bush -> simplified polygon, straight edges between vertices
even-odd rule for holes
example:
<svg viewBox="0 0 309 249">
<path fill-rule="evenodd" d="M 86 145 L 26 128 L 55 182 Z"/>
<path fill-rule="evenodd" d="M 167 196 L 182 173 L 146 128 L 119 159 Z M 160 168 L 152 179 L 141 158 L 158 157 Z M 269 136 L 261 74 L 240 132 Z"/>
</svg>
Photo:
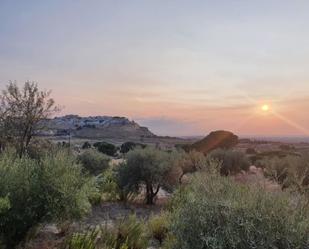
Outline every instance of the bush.
<svg viewBox="0 0 309 249">
<path fill-rule="evenodd" d="M 159 241 L 160 245 L 161 245 L 168 234 L 168 230 L 169 222 L 168 218 L 167 213 L 162 213 L 162 214 L 150 217 L 149 221 L 148 222 L 148 229 L 151 237 Z"/>
<path fill-rule="evenodd" d="M 283 188 L 292 188 L 296 189 L 300 193 L 309 195 L 309 154 L 303 154 L 300 156 L 289 156 L 282 158 L 277 158 L 279 157 L 265 159 L 258 162 L 264 168 L 265 176 L 271 179 L 276 181 L 281 184 Z"/>
<path fill-rule="evenodd" d="M 258 153 L 257 152 L 254 148 L 247 148 L 246 150 L 246 154 L 254 155 Z"/>
<path fill-rule="evenodd" d="M 193 173 L 199 170 L 202 170 L 207 164 L 207 158 L 203 153 L 199 152 L 193 150 L 183 154 L 179 161 L 178 162 L 183 172 L 179 180 L 181 182 L 182 177 L 186 174 L 189 173 Z"/>
<path fill-rule="evenodd" d="M 293 145 L 283 144 L 279 146 L 280 149 L 286 151 L 291 151 L 295 150 L 295 147 Z"/>
<path fill-rule="evenodd" d="M 72 234 L 69 238 L 68 237 L 64 244 L 61 248 L 64 249 L 96 249 L 97 247 L 96 243 L 97 245 L 98 237 L 100 236 L 99 232 L 101 231 L 96 228 L 94 229 L 90 229 L 84 232 L 76 233 Z"/>
<path fill-rule="evenodd" d="M 26 151 L 28 156 L 33 159 L 38 159 L 38 160 L 42 158 L 48 154 L 52 153 L 56 151 L 57 147 L 55 144 L 50 141 L 46 139 L 41 139 L 35 138 L 34 140 L 33 138 L 27 149 L 27 151 Z"/>
<path fill-rule="evenodd" d="M 129 152 L 126 158 L 126 162 L 120 165 L 117 169 L 116 176 L 119 187 L 127 193 L 138 193 L 144 185 L 146 189 L 146 204 L 154 204 L 154 199 L 164 183 L 165 177 L 168 172 L 170 165 L 168 162 L 168 153 L 150 147 L 143 149 L 139 148 Z"/>
<path fill-rule="evenodd" d="M 99 176 L 98 180 L 98 184 L 101 195 L 102 200 L 107 201 L 115 201 L 121 199 L 121 192 L 119 188 L 118 187 L 114 172 L 112 169 L 106 171 L 101 175 Z"/>
<path fill-rule="evenodd" d="M 10 202 L 8 197 L 4 197 L 6 198 L 0 198 L 0 216 L 10 209 Z M 1 226 L 1 222 L 0 221 L 0 226 Z M 0 220 L 1 221 L 3 219 Z"/>
<path fill-rule="evenodd" d="M 103 142 L 97 142 L 92 145 L 100 152 L 110 156 L 115 156 L 117 154 L 118 148 L 114 145 L 109 143 Z"/>
<path fill-rule="evenodd" d="M 288 170 L 291 166 L 289 162 L 289 159 L 285 158 L 274 157 L 272 158 L 265 158 L 261 160 L 257 161 L 257 165 L 264 168 L 264 172 L 265 176 L 283 185 L 286 180 L 288 176 Z"/>
<path fill-rule="evenodd" d="M 75 159 L 71 156 L 61 151 L 44 157 L 39 161 L 25 157 L 18 158 L 13 151 L 6 151 L 0 155 L 0 198 L 8 198 L 10 208 L 1 212 L 0 231 L 0 235 L 6 248 L 12 248 L 20 242 L 25 236 L 29 230 L 40 223 L 53 221 L 54 222 L 60 222 L 70 219 L 78 218 L 84 215 L 90 208 L 90 204 L 88 200 L 88 195 L 94 188 L 91 181 L 83 176 L 81 172 L 81 167 L 75 163 Z"/>
<path fill-rule="evenodd" d="M 87 141 L 83 143 L 82 148 L 83 149 L 90 149 L 92 147 L 90 143 Z"/>
<path fill-rule="evenodd" d="M 88 229 L 88 231 L 81 233 L 76 233 L 70 236 L 65 242 L 63 248 L 66 249 L 94 249 L 98 248 L 111 249 L 146 249 L 148 244 L 147 237 L 145 231 L 145 225 L 141 222 L 137 220 L 136 216 L 130 216 L 119 221 L 114 227 L 108 227 L 104 226 L 92 228 Z"/>
<path fill-rule="evenodd" d="M 127 153 L 132 150 L 136 148 L 136 147 L 145 148 L 146 146 L 145 144 L 130 142 L 126 142 L 122 144 L 120 148 L 120 152 L 125 154 L 126 153 Z"/>
<path fill-rule="evenodd" d="M 211 152 L 209 156 L 213 158 L 222 162 L 220 173 L 227 176 L 228 175 L 238 173 L 242 170 L 248 170 L 250 164 L 248 159 L 244 153 L 240 151 L 234 150 L 229 150 L 219 149 L 212 152 Z"/>
<path fill-rule="evenodd" d="M 93 175 L 97 175 L 103 173 L 109 166 L 110 158 L 105 155 L 97 151 L 92 149 L 88 149 L 78 156 L 77 159 L 81 164 L 85 170 L 87 172 Z"/>
<path fill-rule="evenodd" d="M 287 193 L 269 193 L 265 192 L 261 189 L 253 188 L 243 185 L 238 184 L 228 178 L 212 174 L 203 174 L 197 176 L 190 186 L 176 195 L 177 202 L 175 202 L 172 210 L 170 232 L 173 240 L 169 240 L 170 248 L 175 249 L 228 249 L 232 248 L 243 249 L 307 249 L 309 246 L 309 211 L 306 207 L 302 198 L 295 198 L 291 199 Z"/>
<path fill-rule="evenodd" d="M 130 179 L 135 177 L 133 175 L 129 177 L 127 176 L 131 175 L 130 169 L 125 162 L 117 165 L 115 168 L 114 176 L 115 176 L 117 187 L 119 196 L 119 200 L 125 202 L 125 203 L 134 198 L 139 192 L 139 185 L 132 183 L 134 182 Z"/>
</svg>

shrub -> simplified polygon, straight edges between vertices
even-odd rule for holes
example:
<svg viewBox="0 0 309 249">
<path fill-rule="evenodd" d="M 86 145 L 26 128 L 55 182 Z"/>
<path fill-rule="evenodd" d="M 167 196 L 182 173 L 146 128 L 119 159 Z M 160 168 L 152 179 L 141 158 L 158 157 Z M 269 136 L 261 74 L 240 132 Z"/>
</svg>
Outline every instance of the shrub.
<svg viewBox="0 0 309 249">
<path fill-rule="evenodd" d="M 131 150 L 135 149 L 137 147 L 145 148 L 146 146 L 145 144 L 130 142 L 126 142 L 122 144 L 120 148 L 120 152 L 123 153 L 127 153 Z"/>
<path fill-rule="evenodd" d="M 265 176 L 271 179 L 276 181 L 281 184 L 283 188 L 292 188 L 296 189 L 300 193 L 305 194 L 309 194 L 309 154 L 303 154 L 300 156 L 289 156 L 282 158 L 277 158 L 279 157 L 265 159 L 258 162 L 264 168 Z"/>
<path fill-rule="evenodd" d="M 283 144 L 279 146 L 280 149 L 286 151 L 291 151 L 295 150 L 295 147 L 293 145 Z"/>
<path fill-rule="evenodd" d="M 48 154 L 53 153 L 57 148 L 57 146 L 53 143 L 50 141 L 46 139 L 42 139 L 36 138 L 34 140 L 33 138 L 27 149 L 27 154 L 30 158 L 37 159 L 39 160 Z"/>
<path fill-rule="evenodd" d="M 124 244 L 128 249 L 143 249 L 147 248 L 148 241 L 145 226 L 143 222 L 139 221 L 135 215 L 132 215 L 119 221 L 116 225 L 116 229 L 114 230 L 115 238 L 117 238 L 114 244 L 115 249 L 116 248 L 123 248 Z"/>
<path fill-rule="evenodd" d="M 90 149 L 91 148 L 91 144 L 87 141 L 83 143 L 82 148 L 83 149 Z"/>
<path fill-rule="evenodd" d="M 265 158 L 257 162 L 257 165 L 264 168 L 265 176 L 283 185 L 287 178 L 288 174 L 287 169 L 292 166 L 290 166 L 289 162 L 290 161 L 285 158 L 273 157 L 275 158 Z"/>
<path fill-rule="evenodd" d="M 166 190 L 175 190 L 175 186 L 176 187 L 183 183 L 183 177 L 187 174 L 191 174 L 195 172 L 210 171 L 216 171 L 221 168 L 221 161 L 217 159 L 213 158 L 209 156 L 206 156 L 202 153 L 193 150 L 188 152 L 180 151 L 172 151 L 169 156 L 169 161 L 170 167 L 168 172 L 166 175 L 166 185 L 164 185 Z"/>
<path fill-rule="evenodd" d="M 118 221 L 114 227 L 101 226 L 101 227 L 90 228 L 86 231 L 82 233 L 76 233 L 70 236 L 65 242 L 63 248 L 66 249 L 93 249 L 97 248 L 112 249 L 146 249 L 148 244 L 148 240 L 145 231 L 145 225 L 141 222 L 137 220 L 136 216 L 130 216 L 119 221 Z"/>
<path fill-rule="evenodd" d="M 96 243 L 97 245 L 98 238 L 100 235 L 100 230 L 96 228 L 92 229 L 88 229 L 87 231 L 73 234 L 67 239 L 62 247 L 62 249 L 96 249 L 97 247 Z"/>
<path fill-rule="evenodd" d="M 133 175 L 128 178 L 129 175 L 131 175 L 130 169 L 125 162 L 117 165 L 115 168 L 114 176 L 115 176 L 117 187 L 120 201 L 127 202 L 135 197 L 139 192 L 139 186 L 135 184 L 133 184 L 133 180 L 128 180 L 135 177 Z"/>
<path fill-rule="evenodd" d="M 10 209 L 10 202 L 8 197 L 4 197 L 6 198 L 0 198 L 0 216 Z M 1 220 L 2 220 L 1 218 L 0 222 Z M 1 222 L 0 223 L 1 226 Z"/>
<path fill-rule="evenodd" d="M 97 142 L 92 145 L 100 152 L 110 156 L 115 156 L 117 152 L 118 148 L 114 145 L 109 143 L 103 142 Z"/>
<path fill-rule="evenodd" d="M 87 172 L 91 174 L 96 175 L 103 173 L 103 171 L 107 169 L 109 166 L 110 158 L 105 155 L 97 151 L 92 149 L 88 149 L 78 156 L 77 159 L 81 164 L 85 170 Z"/>
<path fill-rule="evenodd" d="M 27 157 L 16 158 L 16 154 L 11 151 L 6 151 L 0 155 L 0 198 L 8 198 L 10 208 L 5 210 L 1 215 L 0 230 L 0 238 L 2 237 L 5 248 L 12 248 L 20 242 L 25 236 L 29 230 L 40 223 L 52 221 L 57 222 L 82 217 L 90 208 L 90 204 L 88 200 L 88 195 L 94 188 L 92 182 L 81 174 L 81 167 L 75 163 L 75 159 L 66 153 L 61 151 L 44 157 L 40 161 L 31 159 Z"/>
<path fill-rule="evenodd" d="M 102 200 L 109 201 L 115 201 L 122 198 L 120 198 L 121 193 L 120 189 L 118 187 L 114 172 L 112 169 L 105 171 L 103 174 L 98 177 L 98 186 L 101 194 Z"/>
<path fill-rule="evenodd" d="M 170 232 L 173 239 L 169 240 L 171 249 L 228 249 L 232 248 L 243 249 L 271 249 L 275 248 L 280 249 L 307 249 L 309 245 L 309 211 L 306 207 L 302 198 L 295 198 L 291 199 L 287 193 L 267 193 L 260 189 L 238 184 L 228 178 L 212 174 L 202 174 L 197 176 L 191 185 L 176 195 L 177 201 L 172 210 Z"/>
<path fill-rule="evenodd" d="M 190 151 L 187 153 L 183 153 L 182 156 L 178 162 L 182 170 L 182 174 L 179 179 L 180 183 L 181 181 L 183 176 L 188 173 L 193 173 L 204 168 L 207 164 L 207 159 L 203 153 L 199 152 L 192 150 L 194 151 Z"/>
<path fill-rule="evenodd" d="M 240 151 L 234 150 L 229 150 L 219 149 L 212 152 L 211 152 L 209 156 L 213 158 L 222 162 L 221 169 L 220 171 L 222 175 L 226 175 L 233 174 L 240 172 L 242 170 L 248 170 L 250 164 L 248 159 L 244 153 Z"/>
<path fill-rule="evenodd" d="M 254 155 L 258 153 L 257 152 L 254 148 L 247 148 L 246 150 L 246 154 Z"/>
<path fill-rule="evenodd" d="M 168 218 L 167 213 L 162 213 L 162 214 L 150 217 L 149 221 L 148 222 L 148 229 L 151 237 L 159 241 L 160 245 L 161 245 L 168 234 L 168 230 L 169 222 Z"/>
<path fill-rule="evenodd" d="M 170 168 L 170 164 L 168 162 L 168 153 L 150 147 L 143 149 L 139 148 L 129 152 L 126 158 L 126 162 L 120 165 L 117 169 L 117 174 L 116 172 L 117 179 L 120 189 L 123 189 L 126 193 L 139 192 L 144 185 L 146 189 L 146 204 L 153 204 L 154 200 L 162 185 L 164 185 L 165 176 Z"/>
</svg>

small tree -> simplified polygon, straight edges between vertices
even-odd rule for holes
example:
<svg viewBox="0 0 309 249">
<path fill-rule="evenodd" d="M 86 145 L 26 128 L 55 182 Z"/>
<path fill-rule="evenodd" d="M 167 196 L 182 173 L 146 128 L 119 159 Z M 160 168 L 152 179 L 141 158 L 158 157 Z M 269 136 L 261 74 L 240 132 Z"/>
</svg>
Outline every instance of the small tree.
<svg viewBox="0 0 309 249">
<path fill-rule="evenodd" d="M 248 157 L 242 152 L 241 151 L 228 149 L 229 150 L 223 149 L 217 149 L 210 153 L 209 156 L 214 159 L 221 161 L 222 163 L 220 172 L 222 173 L 220 174 L 227 176 L 227 175 L 239 173 L 242 170 L 248 170 L 250 163 Z"/>
<path fill-rule="evenodd" d="M 26 82 L 22 88 L 19 88 L 16 83 L 10 82 L 0 96 L 0 146 L 2 150 L 7 143 L 13 144 L 17 149 L 20 156 L 26 151 L 35 132 L 42 127 L 40 127 L 41 121 L 49 117 L 59 109 L 54 106 L 55 102 L 50 96 L 50 91 L 40 91 L 37 84 L 32 82 Z"/>
<path fill-rule="evenodd" d="M 106 142 L 97 142 L 92 145 L 100 152 L 110 156 L 115 156 L 117 152 L 118 148 L 114 145 Z"/>
<path fill-rule="evenodd" d="M 137 147 L 145 148 L 146 146 L 145 144 L 130 142 L 126 142 L 122 144 L 120 148 L 120 152 L 126 154 L 124 153 L 128 153 L 131 150 L 135 149 Z"/>
<path fill-rule="evenodd" d="M 180 167 L 181 167 L 182 173 L 180 177 L 179 178 L 179 183 L 181 183 L 183 176 L 188 173 L 193 173 L 204 168 L 207 163 L 207 159 L 203 153 L 193 150 L 186 153 L 184 152 L 178 162 Z"/>
<path fill-rule="evenodd" d="M 83 149 L 90 149 L 91 148 L 91 144 L 87 141 L 83 143 L 82 148 Z"/>
<path fill-rule="evenodd" d="M 168 162 L 168 153 L 150 147 L 148 148 L 139 148 L 129 152 L 126 158 L 126 162 L 119 166 L 117 170 L 117 177 L 120 187 L 125 190 L 129 192 L 138 192 L 144 185 L 146 190 L 146 204 L 154 204 L 154 199 L 159 191 L 162 185 L 164 185 L 165 177 L 168 171 L 170 166 Z"/>
<path fill-rule="evenodd" d="M 109 163 L 110 159 L 107 155 L 101 153 L 93 149 L 88 149 L 78 156 L 78 160 L 82 165 L 84 169 L 84 170 L 93 175 L 98 175 L 102 173 L 109 167 Z"/>
</svg>

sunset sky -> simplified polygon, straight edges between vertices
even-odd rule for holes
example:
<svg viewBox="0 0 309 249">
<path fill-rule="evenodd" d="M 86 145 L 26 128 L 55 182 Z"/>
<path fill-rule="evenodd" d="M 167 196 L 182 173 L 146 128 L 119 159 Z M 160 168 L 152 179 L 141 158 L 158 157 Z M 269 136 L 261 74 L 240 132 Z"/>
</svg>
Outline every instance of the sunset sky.
<svg viewBox="0 0 309 249">
<path fill-rule="evenodd" d="M 0 88 L 3 89 L 10 79 L 22 84 L 25 80 L 37 81 L 42 89 L 53 89 L 53 96 L 58 104 L 65 107 L 61 114 L 126 116 L 150 128 L 154 133 L 164 135 L 203 135 L 212 130 L 227 129 L 241 135 L 270 135 L 274 136 L 309 135 L 309 0 L 266 0 L 252 1 L 222 0 L 215 1 L 199 0 L 109 0 L 54 0 L 34 1 L 0 0 Z M 268 104 L 269 110 L 262 110 L 262 106 Z"/>
</svg>

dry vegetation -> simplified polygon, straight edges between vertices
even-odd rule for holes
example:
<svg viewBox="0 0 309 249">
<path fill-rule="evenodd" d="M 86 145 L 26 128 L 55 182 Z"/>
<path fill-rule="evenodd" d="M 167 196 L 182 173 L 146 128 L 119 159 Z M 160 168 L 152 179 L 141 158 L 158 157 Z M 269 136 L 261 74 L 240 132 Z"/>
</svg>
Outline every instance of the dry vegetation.
<svg viewBox="0 0 309 249">
<path fill-rule="evenodd" d="M 83 141 L 77 149 L 72 144 L 48 142 L 47 140 L 34 139 L 32 131 L 26 136 L 27 142 L 18 130 L 21 124 L 27 124 L 34 133 L 37 124 L 31 119 L 26 119 L 29 110 L 18 109 L 20 102 L 6 102 L 8 91 L 2 96 L 1 113 L 10 113 L 1 121 L 0 184 L 0 249 L 23 248 L 32 249 L 36 248 L 97 249 L 144 249 L 148 248 L 183 249 L 231 249 L 309 249 L 309 159 L 306 153 L 301 153 L 296 146 L 282 146 L 273 150 L 262 150 L 261 144 L 254 145 L 250 143 L 245 147 L 241 144 L 235 147 L 235 135 L 229 134 L 229 141 L 225 141 L 217 131 L 211 137 L 221 137 L 217 144 L 213 139 L 205 139 L 199 144 L 210 148 L 205 141 L 211 141 L 212 149 L 205 154 L 187 146 L 183 150 L 177 146 L 163 146 L 140 143 L 113 144 L 109 141 Z M 38 94 L 43 98 L 39 101 L 44 107 L 49 95 L 40 95 L 36 84 L 27 84 L 23 91 Z M 36 98 L 30 97 L 22 100 L 31 104 Z M 46 116 L 35 116 L 38 121 Z M 14 88 L 13 94 L 20 89 Z M 9 128 L 10 133 L 5 132 Z"/>
</svg>

